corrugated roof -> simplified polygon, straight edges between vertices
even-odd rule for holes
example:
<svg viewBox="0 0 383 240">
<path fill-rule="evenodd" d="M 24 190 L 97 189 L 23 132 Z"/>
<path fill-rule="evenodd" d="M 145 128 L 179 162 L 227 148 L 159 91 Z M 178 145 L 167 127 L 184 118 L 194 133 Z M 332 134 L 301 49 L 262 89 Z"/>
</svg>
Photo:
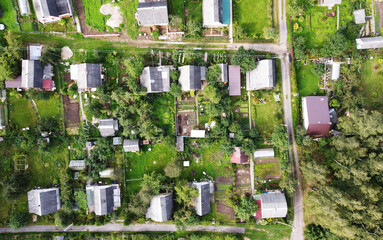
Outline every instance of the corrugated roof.
<svg viewBox="0 0 383 240">
<path fill-rule="evenodd" d="M 205 138 L 206 136 L 206 131 L 204 130 L 191 130 L 191 132 L 190 137 L 193 138 Z"/>
<path fill-rule="evenodd" d="M 42 54 L 42 47 L 44 46 L 40 45 L 36 45 L 32 44 L 33 45 L 29 45 L 29 60 L 40 60 L 40 58 Z"/>
<path fill-rule="evenodd" d="M 100 120 L 98 128 L 102 137 L 114 136 L 115 134 L 118 130 L 118 120 L 112 119 L 103 119 L 101 120 Z"/>
<path fill-rule="evenodd" d="M 274 156 L 274 149 L 272 148 L 266 148 L 262 149 L 258 149 L 254 151 L 254 158 L 273 158 Z"/>
<path fill-rule="evenodd" d="M 202 216 L 207 214 L 210 213 L 210 183 L 208 182 L 200 182 L 198 183 L 193 183 L 193 187 L 197 188 L 199 192 L 199 194 L 194 201 L 195 203 L 195 210 L 197 215 Z"/>
<path fill-rule="evenodd" d="M 270 193 L 265 193 L 261 195 L 261 204 L 262 218 L 281 218 L 286 217 L 288 209 L 286 199 L 284 194 L 282 193 L 277 193 L 274 192 Z"/>
<path fill-rule="evenodd" d="M 81 170 L 85 169 L 85 160 L 71 160 L 69 166 L 70 169 L 75 170 Z"/>
<path fill-rule="evenodd" d="M 315 136 L 327 136 L 331 126 L 329 111 L 328 100 L 327 96 L 310 96 L 302 98 L 302 106 L 304 125 L 307 131 L 307 134 Z"/>
<path fill-rule="evenodd" d="M 170 67 L 168 66 L 162 66 L 158 67 L 145 67 L 140 77 L 140 80 L 141 86 L 146 88 L 148 93 L 165 92 L 169 92 L 170 90 Z"/>
<path fill-rule="evenodd" d="M 95 88 L 101 85 L 102 83 L 101 74 L 102 70 L 102 66 L 103 65 L 99 64 L 81 63 L 83 64 L 75 64 L 70 66 L 71 79 L 76 81 L 79 89 L 82 89 Z"/>
<path fill-rule="evenodd" d="M 163 25 L 167 25 L 169 21 L 168 18 L 167 1 L 152 1 L 150 2 L 141 2 L 138 4 L 137 13 L 137 17 L 140 24 L 140 25 L 144 26 Z"/>
<path fill-rule="evenodd" d="M 270 89 L 274 88 L 276 83 L 275 74 L 275 64 L 274 60 L 268 59 L 263 60 L 259 61 L 257 67 L 255 68 L 251 71 L 246 73 L 246 89 L 249 91 L 265 89 Z"/>
<path fill-rule="evenodd" d="M 116 197 L 119 198 L 121 197 L 114 194 L 116 193 L 115 189 L 119 189 L 119 187 L 116 183 L 112 185 L 96 186 L 89 186 L 86 188 L 87 192 L 87 203 L 90 210 L 94 210 L 95 214 L 98 215 L 105 215 L 110 213 L 113 212 L 113 211 L 115 207 L 119 207 L 121 205 L 118 205 L 114 204 L 119 202 L 115 200 Z"/>
<path fill-rule="evenodd" d="M 21 87 L 26 89 L 31 88 L 42 88 L 43 86 L 43 70 L 40 61 L 30 60 L 22 60 L 22 75 Z"/>
<path fill-rule="evenodd" d="M 226 64 L 218 64 L 219 68 L 221 69 L 221 73 L 220 78 L 221 82 L 228 82 L 228 65 Z"/>
<path fill-rule="evenodd" d="M 222 0 L 203 0 L 203 26 L 206 27 L 218 27 L 223 25 L 222 22 L 222 13 L 223 9 Z"/>
<path fill-rule="evenodd" d="M 22 78 L 20 74 L 19 76 L 18 76 L 13 80 L 5 80 L 5 84 L 6 88 L 21 88 L 22 84 Z"/>
<path fill-rule="evenodd" d="M 229 65 L 229 96 L 240 96 L 241 94 L 241 81 L 240 66 Z"/>
<path fill-rule="evenodd" d="M 69 0 L 56 0 L 57 8 L 59 15 L 72 15 L 72 14 L 70 6 Z"/>
<path fill-rule="evenodd" d="M 173 195 L 171 192 L 170 194 L 164 195 L 165 194 L 154 196 L 151 200 L 150 206 L 147 210 L 146 217 L 151 219 L 154 221 L 159 222 L 163 222 L 171 219 L 173 211 Z"/>
<path fill-rule="evenodd" d="M 333 6 L 337 4 L 341 4 L 342 0 L 321 0 L 320 5 L 321 6 L 333 7 Z"/>
<path fill-rule="evenodd" d="M 205 76 L 206 68 L 201 66 L 197 66 L 187 65 L 188 66 L 183 66 L 178 68 L 180 72 L 179 82 L 183 91 L 189 91 L 192 89 L 196 90 L 200 90 L 202 85 L 202 80 L 205 80 Z"/>
<path fill-rule="evenodd" d="M 133 140 L 127 139 L 125 139 L 123 143 L 123 148 L 125 152 L 138 152 L 139 150 L 139 140 L 137 139 Z"/>
<path fill-rule="evenodd" d="M 358 9 L 360 10 L 356 10 L 352 13 L 354 14 L 355 22 L 357 24 L 364 24 L 366 21 L 365 9 Z"/>
<path fill-rule="evenodd" d="M 231 157 L 231 163 L 242 164 L 247 162 L 248 160 L 248 159 L 247 155 L 243 152 L 241 150 L 239 147 L 235 147 L 234 150 L 234 151 Z"/>
<path fill-rule="evenodd" d="M 32 190 L 28 192 L 28 202 L 29 212 L 32 213 L 42 216 L 48 214 L 53 213 L 60 209 L 61 207 L 59 192 L 59 188 L 52 188 L 48 189 L 40 189 Z"/>
<path fill-rule="evenodd" d="M 59 17 L 59 14 L 57 9 L 56 0 L 33 0 L 33 2 L 37 19 L 41 22 L 44 22 L 43 18 L 55 17 Z"/>
<path fill-rule="evenodd" d="M 357 47 L 357 49 L 368 49 L 383 48 L 383 37 L 381 36 L 377 37 L 370 37 L 360 38 L 356 39 Z"/>
</svg>

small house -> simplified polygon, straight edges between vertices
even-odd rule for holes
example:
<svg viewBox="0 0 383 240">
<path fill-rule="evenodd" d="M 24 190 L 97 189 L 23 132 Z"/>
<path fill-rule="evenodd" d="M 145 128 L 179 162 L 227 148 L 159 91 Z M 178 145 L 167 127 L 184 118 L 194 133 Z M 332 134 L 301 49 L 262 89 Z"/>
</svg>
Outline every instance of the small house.
<svg viewBox="0 0 383 240">
<path fill-rule="evenodd" d="M 154 1 L 150 0 L 140 0 L 137 9 L 136 18 L 140 26 L 148 26 L 161 25 L 165 26 L 168 25 L 169 21 L 168 16 L 167 1 L 165 0 Z"/>
<path fill-rule="evenodd" d="M 71 11 L 71 5 L 70 0 L 33 0 L 33 4 L 35 9 L 37 20 L 43 24 L 58 22 L 59 21 L 63 18 L 71 17 L 73 15 Z"/>
<path fill-rule="evenodd" d="M 338 4 L 341 4 L 342 0 L 319 0 L 319 6 L 324 6 L 329 8 L 327 9 L 331 9 L 334 6 Z"/>
<path fill-rule="evenodd" d="M 282 218 L 286 217 L 288 210 L 286 198 L 284 194 L 285 193 L 277 192 L 267 192 L 269 193 L 265 193 L 261 194 L 261 207 L 260 205 L 261 217 L 262 219 L 273 218 Z"/>
<path fill-rule="evenodd" d="M 264 149 L 258 149 L 254 151 L 254 158 L 258 159 L 261 158 L 274 158 L 274 149 L 272 148 L 266 148 Z"/>
<path fill-rule="evenodd" d="M 104 119 L 100 120 L 98 128 L 102 137 L 105 137 L 114 136 L 116 132 L 117 132 L 119 128 L 118 127 L 118 120 L 116 119 Z"/>
<path fill-rule="evenodd" d="M 221 71 L 221 76 L 220 74 L 219 80 L 220 82 L 224 82 L 224 83 L 228 82 L 228 65 L 224 63 L 222 64 L 218 64 L 219 67 Z"/>
<path fill-rule="evenodd" d="M 24 16 L 30 15 L 30 9 L 29 5 L 28 0 L 18 0 L 19 10 L 20 10 L 20 14 Z"/>
<path fill-rule="evenodd" d="M 192 186 L 196 188 L 198 190 L 199 194 L 194 200 L 194 207 L 197 215 L 202 216 L 207 214 L 210 213 L 210 183 L 208 182 L 196 182 L 198 183 L 193 183 Z"/>
<path fill-rule="evenodd" d="M 77 82 L 78 89 L 82 91 L 96 91 L 96 88 L 102 84 L 102 65 L 100 64 L 95 64 L 84 63 L 80 64 L 75 64 L 70 66 L 70 73 L 71 79 Z"/>
<path fill-rule="evenodd" d="M 113 144 L 114 146 L 119 145 L 123 144 L 122 143 L 122 138 L 120 137 L 113 137 Z"/>
<path fill-rule="evenodd" d="M 48 189 L 38 189 L 32 190 L 28 192 L 28 201 L 29 213 L 32 213 L 41 216 L 57 212 L 61 207 L 61 203 L 60 199 L 59 188 L 50 188 Z"/>
<path fill-rule="evenodd" d="M 229 65 L 228 74 L 229 72 L 229 96 L 240 96 L 241 94 L 241 79 L 240 66 Z"/>
<path fill-rule="evenodd" d="M 246 154 L 244 152 L 243 153 L 239 147 L 235 147 L 234 150 L 234 151 L 231 157 L 231 163 L 239 164 L 243 164 L 248 162 L 248 158 Z"/>
<path fill-rule="evenodd" d="M 145 67 L 140 78 L 140 80 L 141 86 L 146 88 L 148 93 L 170 92 L 170 67 L 168 66 L 161 66 L 159 67 Z"/>
<path fill-rule="evenodd" d="M 383 37 L 381 36 L 377 36 L 379 37 L 368 37 L 360 38 L 356 39 L 357 49 L 374 49 L 383 48 Z"/>
<path fill-rule="evenodd" d="M 191 132 L 190 137 L 193 138 L 204 138 L 206 137 L 206 133 L 205 130 L 191 130 Z"/>
<path fill-rule="evenodd" d="M 170 220 L 172 216 L 173 212 L 173 193 L 169 193 L 171 194 L 162 194 L 155 196 L 151 199 L 150 205 L 146 213 L 146 218 L 149 218 L 156 222 L 162 222 Z"/>
<path fill-rule="evenodd" d="M 262 90 L 268 90 L 272 89 L 276 86 L 275 67 L 275 61 L 270 59 L 267 59 L 259 61 L 257 67 L 252 70 L 251 71 L 246 73 L 246 87 L 247 91 Z"/>
<path fill-rule="evenodd" d="M 28 46 L 28 54 L 29 60 L 38 60 L 36 61 L 40 60 L 40 59 L 42 55 L 42 51 L 43 45 L 37 44 L 32 44 Z"/>
<path fill-rule="evenodd" d="M 198 66 L 186 65 L 188 66 L 183 66 L 178 68 L 180 72 L 179 83 L 181 86 L 182 91 L 199 90 L 201 89 L 203 80 L 206 80 L 206 68 L 202 66 Z"/>
<path fill-rule="evenodd" d="M 123 148 L 125 152 L 138 152 L 140 150 L 139 147 L 139 141 L 138 139 L 132 140 L 125 139 L 123 143 Z"/>
<path fill-rule="evenodd" d="M 86 160 L 71 160 L 69 164 L 69 168 L 76 171 L 80 171 L 85 169 L 86 168 L 85 161 Z"/>
<path fill-rule="evenodd" d="M 96 185 L 88 186 L 86 188 L 87 200 L 87 204 L 90 212 L 94 212 L 97 216 L 106 215 L 111 213 L 119 207 L 121 206 L 121 198 L 120 189 L 118 184 L 114 184 L 110 185 L 104 185 L 100 186 Z"/>
<path fill-rule="evenodd" d="M 203 27 L 210 28 L 215 28 L 227 26 L 230 24 L 230 0 L 203 0 L 203 6 L 202 4 L 203 12 Z"/>
<path fill-rule="evenodd" d="M 366 22 L 366 20 L 365 9 L 358 9 L 360 10 L 356 10 L 352 13 L 354 14 L 355 22 L 357 24 L 365 24 Z"/>
<path fill-rule="evenodd" d="M 333 62 L 331 66 L 331 80 L 335 80 L 339 79 L 340 75 L 340 67 L 341 63 L 339 62 Z"/>
<path fill-rule="evenodd" d="M 327 96 L 310 96 L 308 97 L 303 97 L 302 102 L 303 120 L 305 129 L 307 130 L 307 134 L 318 137 L 323 136 L 328 136 L 331 127 L 331 123 L 329 111 L 328 100 Z"/>
</svg>

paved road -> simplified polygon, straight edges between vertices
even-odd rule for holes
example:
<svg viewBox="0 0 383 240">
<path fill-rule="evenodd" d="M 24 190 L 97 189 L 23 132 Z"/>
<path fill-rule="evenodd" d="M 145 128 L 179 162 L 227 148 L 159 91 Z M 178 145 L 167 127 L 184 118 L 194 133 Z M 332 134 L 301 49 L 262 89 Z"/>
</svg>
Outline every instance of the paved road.
<svg viewBox="0 0 383 240">
<path fill-rule="evenodd" d="M 98 226 L 91 225 L 87 226 L 73 226 L 69 228 L 66 232 L 125 232 L 177 232 L 177 227 L 173 224 L 139 224 L 127 226 L 123 226 L 123 224 L 109 223 L 109 224 Z M 202 231 L 211 232 L 232 233 L 236 233 L 245 234 L 245 227 L 214 226 L 209 226 L 197 225 L 199 226 L 188 227 L 183 230 L 190 231 Z M 43 225 L 39 226 L 30 226 L 16 230 L 9 228 L 0 228 L 0 233 L 14 233 L 37 232 L 65 232 L 62 228 L 56 226 L 48 225 Z"/>
</svg>

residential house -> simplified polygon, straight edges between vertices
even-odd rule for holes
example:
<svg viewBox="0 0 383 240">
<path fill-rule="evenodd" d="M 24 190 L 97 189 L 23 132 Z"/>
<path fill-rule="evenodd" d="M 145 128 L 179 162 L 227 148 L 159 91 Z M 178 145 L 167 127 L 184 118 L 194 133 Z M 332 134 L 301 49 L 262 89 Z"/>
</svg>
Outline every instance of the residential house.
<svg viewBox="0 0 383 240">
<path fill-rule="evenodd" d="M 36 16 L 38 21 L 44 24 L 49 23 L 53 23 L 59 21 L 63 18 L 71 17 L 73 15 L 72 13 L 70 0 L 33 0 Z"/>
<path fill-rule="evenodd" d="M 206 137 L 206 133 L 205 130 L 191 130 L 190 137 L 193 138 L 204 138 Z"/>
<path fill-rule="evenodd" d="M 365 24 L 366 22 L 366 20 L 365 9 L 358 9 L 360 10 L 356 10 L 352 13 L 354 14 L 355 22 L 357 24 Z"/>
<path fill-rule="evenodd" d="M 43 45 L 37 44 L 30 44 L 27 49 L 28 55 L 28 59 L 31 60 L 40 60 L 42 53 Z"/>
<path fill-rule="evenodd" d="M 310 96 L 308 97 L 303 97 L 302 102 L 303 120 L 305 129 L 307 130 L 307 134 L 318 137 L 321 136 L 328 136 L 331 127 L 331 123 L 329 111 L 328 100 L 327 96 Z"/>
<path fill-rule="evenodd" d="M 118 120 L 116 119 L 104 119 L 100 120 L 98 128 L 102 137 L 105 137 L 114 136 L 116 132 L 117 132 L 119 128 L 118 127 Z"/>
<path fill-rule="evenodd" d="M 146 88 L 148 93 L 169 92 L 170 90 L 170 67 L 168 66 L 161 66 L 159 67 L 145 67 L 140 78 L 140 80 L 141 86 Z"/>
<path fill-rule="evenodd" d="M 168 16 L 167 1 L 165 0 L 154 1 L 152 0 L 139 0 L 139 3 L 137 9 L 136 18 L 140 26 L 145 26 L 164 25 L 168 25 L 169 21 Z"/>
<path fill-rule="evenodd" d="M 149 218 L 157 222 L 162 222 L 170 220 L 172 216 L 173 210 L 173 193 L 169 193 L 171 194 L 162 194 L 152 197 L 149 208 L 147 210 L 146 214 L 146 218 Z"/>
<path fill-rule="evenodd" d="M 246 89 L 249 91 L 266 89 L 272 89 L 274 88 L 276 84 L 275 69 L 275 61 L 270 59 L 267 59 L 259 61 L 257 67 L 253 69 L 253 70 L 246 73 Z"/>
<path fill-rule="evenodd" d="M 58 211 L 61 207 L 61 203 L 60 199 L 59 188 L 51 188 L 47 189 L 38 189 L 32 190 L 28 192 L 28 201 L 29 213 L 32 213 L 41 216 L 53 213 Z"/>
<path fill-rule="evenodd" d="M 229 96 L 240 96 L 241 94 L 241 79 L 240 66 L 229 65 L 229 70 L 228 68 L 229 76 Z"/>
<path fill-rule="evenodd" d="M 322 6 L 328 7 L 330 9 L 334 6 L 338 4 L 341 4 L 342 0 L 319 0 L 319 5 Z"/>
<path fill-rule="evenodd" d="M 274 158 L 274 149 L 272 148 L 265 148 L 263 149 L 258 149 L 254 151 L 254 158 Z"/>
<path fill-rule="evenodd" d="M 192 184 L 192 186 L 196 188 L 198 190 L 199 194 L 194 200 L 194 207 L 197 215 L 202 216 L 207 214 L 210 213 L 210 183 L 208 182 L 197 182 Z"/>
<path fill-rule="evenodd" d="M 85 169 L 86 168 L 85 161 L 86 160 L 71 160 L 69 164 L 69 168 L 76 171 L 80 171 Z"/>
<path fill-rule="evenodd" d="M 219 67 L 221 71 L 221 76 L 220 74 L 219 81 L 222 82 L 228 82 L 228 65 L 224 63 L 222 64 L 218 64 Z"/>
<path fill-rule="evenodd" d="M 231 157 L 231 163 L 239 164 L 243 164 L 248 162 L 248 158 L 246 154 L 245 153 L 241 151 L 240 147 L 236 147 L 235 146 L 234 151 Z"/>
<path fill-rule="evenodd" d="M 267 192 L 269 193 L 265 193 L 261 194 L 261 204 L 260 208 L 261 216 L 262 219 L 273 218 L 282 218 L 286 217 L 288 210 L 286 199 L 284 193 L 278 192 Z"/>
<path fill-rule="evenodd" d="M 94 212 L 98 216 L 110 214 L 119 207 L 121 206 L 121 198 L 120 189 L 118 184 L 113 184 L 111 185 L 103 185 L 101 186 L 97 185 L 87 186 L 86 188 L 87 200 L 87 204 L 90 212 Z"/>
<path fill-rule="evenodd" d="M 125 139 L 123 143 L 123 148 L 125 152 L 138 152 L 140 150 L 139 147 L 139 141 L 138 139 L 132 140 Z"/>
<path fill-rule="evenodd" d="M 199 90 L 201 89 L 202 84 L 202 80 L 206 80 L 206 68 L 202 66 L 198 66 L 186 65 L 188 66 L 183 66 L 178 68 L 180 72 L 179 83 L 181 86 L 182 91 Z"/>
<path fill-rule="evenodd" d="M 212 28 L 222 27 L 227 26 L 230 24 L 230 0 L 203 0 L 203 27 Z"/>
<path fill-rule="evenodd" d="M 370 37 L 360 38 L 356 39 L 357 49 L 372 49 L 383 48 L 383 37 L 381 36 L 377 36 L 379 37 Z"/>
<path fill-rule="evenodd" d="M 78 89 L 81 91 L 96 91 L 96 88 L 102 84 L 102 64 L 96 64 L 84 63 L 80 64 L 70 65 L 70 71 L 71 79 L 77 82 Z"/>
</svg>

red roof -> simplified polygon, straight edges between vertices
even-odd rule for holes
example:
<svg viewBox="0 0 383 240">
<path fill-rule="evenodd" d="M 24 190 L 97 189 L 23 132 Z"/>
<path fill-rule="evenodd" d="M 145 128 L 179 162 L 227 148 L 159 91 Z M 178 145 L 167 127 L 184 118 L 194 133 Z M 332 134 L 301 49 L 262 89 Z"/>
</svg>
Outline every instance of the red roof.
<svg viewBox="0 0 383 240">
<path fill-rule="evenodd" d="M 5 84 L 6 88 L 21 88 L 22 78 L 20 74 L 19 76 L 18 76 L 13 80 L 5 80 Z"/>
<path fill-rule="evenodd" d="M 256 219 L 262 219 L 262 213 L 261 204 L 261 200 L 256 200 L 256 204 L 258 205 L 258 209 L 256 213 Z"/>
<path fill-rule="evenodd" d="M 229 65 L 229 96 L 240 96 L 241 94 L 241 79 L 240 70 L 240 66 Z"/>
<path fill-rule="evenodd" d="M 241 164 L 246 163 L 248 159 L 247 160 L 247 155 L 245 153 L 241 151 L 239 147 L 235 147 L 234 149 L 234 153 L 232 154 L 231 161 L 233 163 Z"/>
<path fill-rule="evenodd" d="M 306 115 L 303 120 L 308 122 L 307 134 L 314 136 L 328 136 L 331 127 L 331 123 L 329 111 L 328 100 L 327 96 L 309 96 L 303 98 L 303 102 L 302 107 L 304 116 L 306 112 Z"/>
<path fill-rule="evenodd" d="M 47 90 L 51 90 L 52 88 L 52 80 L 50 79 L 43 79 L 43 89 Z"/>
</svg>

